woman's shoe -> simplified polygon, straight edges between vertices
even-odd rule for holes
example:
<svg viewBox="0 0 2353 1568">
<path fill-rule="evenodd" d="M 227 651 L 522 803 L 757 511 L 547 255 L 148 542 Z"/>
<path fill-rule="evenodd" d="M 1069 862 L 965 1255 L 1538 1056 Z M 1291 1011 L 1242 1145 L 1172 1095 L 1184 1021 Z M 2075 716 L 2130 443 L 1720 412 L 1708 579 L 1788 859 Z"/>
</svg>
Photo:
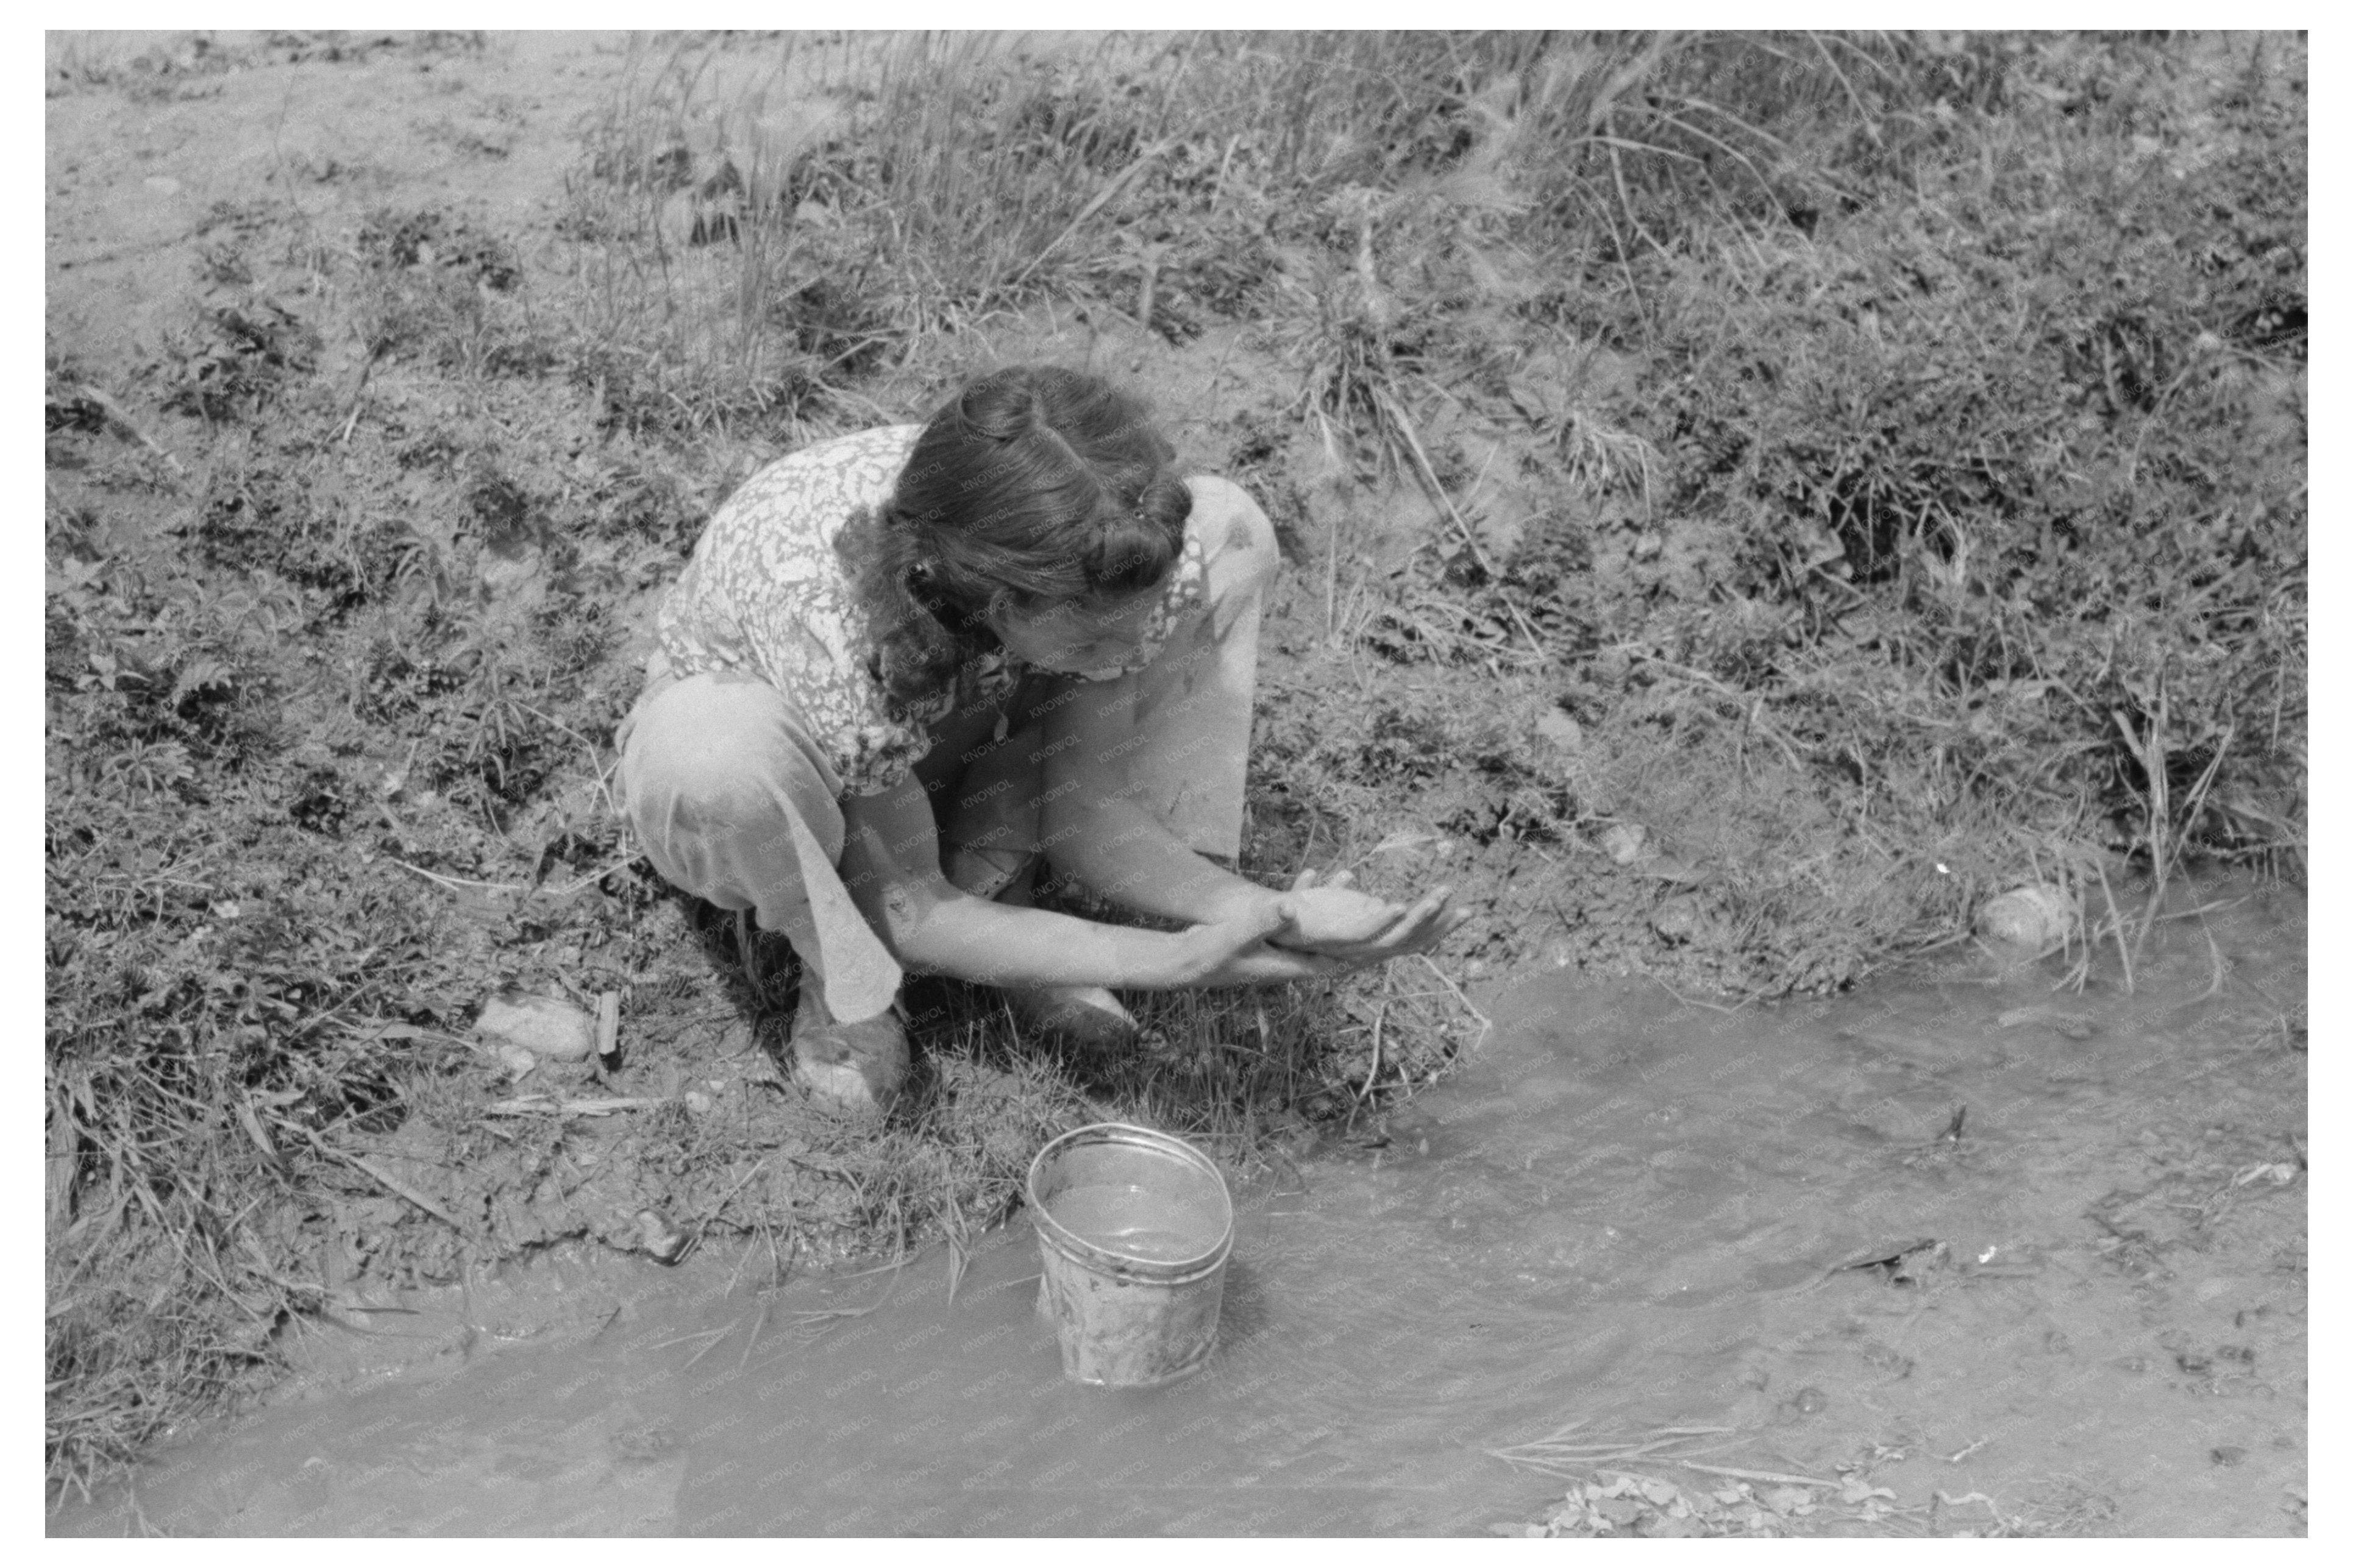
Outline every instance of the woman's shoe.
<svg viewBox="0 0 2353 1568">
<path fill-rule="evenodd" d="M 835 1020 L 821 1001 L 818 984 L 806 976 L 791 1037 L 794 1061 L 792 1078 L 816 1100 L 841 1112 L 879 1116 L 886 1113 L 902 1089 L 909 1068 L 909 1049 L 904 1030 L 893 1009 L 858 1023 Z"/>
<path fill-rule="evenodd" d="M 1025 1027 L 1084 1047 L 1102 1049 L 1124 1047 L 1136 1043 L 1142 1027 L 1108 989 L 1092 986 L 1006 987 L 1005 994 L 1018 1022 Z"/>
</svg>

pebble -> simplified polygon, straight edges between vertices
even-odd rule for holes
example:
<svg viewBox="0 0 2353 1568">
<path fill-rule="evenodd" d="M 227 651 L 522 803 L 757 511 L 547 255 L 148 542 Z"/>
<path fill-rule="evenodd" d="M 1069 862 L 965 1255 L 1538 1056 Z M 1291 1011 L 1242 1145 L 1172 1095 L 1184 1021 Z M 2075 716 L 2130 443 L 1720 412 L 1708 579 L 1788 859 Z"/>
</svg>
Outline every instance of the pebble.
<svg viewBox="0 0 2353 1568">
<path fill-rule="evenodd" d="M 486 551 L 480 568 L 480 579 L 493 600 L 514 597 L 536 586 L 542 573 L 542 560 L 537 550 L 528 550 L 512 558 Z"/>
<path fill-rule="evenodd" d="M 1828 1398 L 1818 1387 L 1807 1386 L 1797 1392 L 1792 1401 L 1795 1409 L 1803 1415 L 1810 1415 L 1819 1414 L 1827 1408 L 1830 1402 Z"/>
<path fill-rule="evenodd" d="M 1599 841 L 1600 846 L 1614 862 L 1622 865 L 1630 864 L 1641 855 L 1647 844 L 1647 830 L 1641 824 L 1613 824 L 1602 832 Z"/>
<path fill-rule="evenodd" d="M 1537 735 L 1549 742 L 1563 752 L 1573 753 L 1581 749 L 1584 738 L 1581 727 L 1575 719 L 1556 708 L 1548 711 L 1536 721 L 1535 727 Z"/>
<path fill-rule="evenodd" d="M 638 1210 L 635 1215 L 641 1248 L 663 1264 L 676 1264 L 693 1247 L 694 1237 L 674 1226 L 663 1214 L 651 1208 Z"/>
<path fill-rule="evenodd" d="M 1700 905 L 1695 898 L 1686 895 L 1666 900 L 1651 916 L 1651 925 L 1660 936 L 1674 942 L 1687 942 L 1699 931 L 1702 919 Z"/>
<path fill-rule="evenodd" d="M 2077 923 L 2077 907 L 2063 890 L 2041 884 L 2012 889 L 1989 900 L 1978 911 L 1975 926 L 1980 935 L 1991 941 L 2040 951 L 2061 944 Z"/>
</svg>

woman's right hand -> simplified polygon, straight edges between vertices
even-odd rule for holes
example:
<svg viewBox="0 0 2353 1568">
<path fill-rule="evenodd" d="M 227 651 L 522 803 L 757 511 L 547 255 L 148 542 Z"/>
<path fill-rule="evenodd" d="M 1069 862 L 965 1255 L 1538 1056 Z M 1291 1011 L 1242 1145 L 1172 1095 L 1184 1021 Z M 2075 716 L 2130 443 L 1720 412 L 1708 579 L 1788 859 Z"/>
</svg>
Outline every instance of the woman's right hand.
<svg viewBox="0 0 2353 1568">
<path fill-rule="evenodd" d="M 1286 896 L 1250 900 L 1224 919 L 1198 924 L 1169 936 L 1173 952 L 1165 983 L 1173 988 L 1219 987 L 1271 984 L 1332 975 L 1353 966 L 1344 960 L 1271 946 L 1266 939 L 1293 930 L 1297 910 Z"/>
<path fill-rule="evenodd" d="M 1252 901 L 1233 915 L 1176 933 L 1176 956 L 1169 984 L 1180 988 L 1251 985 L 1326 977 L 1427 950 L 1461 921 L 1462 911 L 1448 911 L 1443 890 L 1409 910 L 1372 941 L 1335 952 L 1317 952 L 1289 944 L 1300 940 L 1303 911 L 1295 896 L 1284 895 Z"/>
<path fill-rule="evenodd" d="M 1372 897 L 1354 889 L 1352 873 L 1344 869 L 1327 876 L 1312 869 L 1302 869 L 1287 895 L 1296 912 L 1293 928 L 1270 940 L 1280 946 L 1369 963 L 1430 951 L 1469 918 L 1470 910 L 1450 908 L 1451 888 L 1441 887 L 1411 905 Z"/>
</svg>

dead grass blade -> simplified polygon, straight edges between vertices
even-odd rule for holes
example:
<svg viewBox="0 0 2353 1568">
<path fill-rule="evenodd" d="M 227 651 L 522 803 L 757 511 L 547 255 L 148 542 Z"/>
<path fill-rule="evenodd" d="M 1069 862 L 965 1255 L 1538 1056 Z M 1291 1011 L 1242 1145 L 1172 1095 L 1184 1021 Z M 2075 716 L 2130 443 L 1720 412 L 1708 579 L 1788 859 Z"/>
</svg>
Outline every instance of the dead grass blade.
<svg viewBox="0 0 2353 1568">
<path fill-rule="evenodd" d="M 1672 1461 L 1687 1469 L 1736 1479 L 1772 1483 L 1837 1489 L 1841 1483 L 1779 1472 L 1757 1470 L 1703 1464 L 1689 1460 L 1678 1459 Z"/>
<path fill-rule="evenodd" d="M 560 1116 L 602 1116 L 623 1112 L 658 1109 L 679 1102 L 668 1097 L 613 1097 L 587 1100 L 569 1100 L 554 1095 L 530 1095 L 492 1101 L 482 1109 L 485 1115 L 512 1117 L 543 1114 Z"/>
<path fill-rule="evenodd" d="M 1641 1433 L 1568 1441 L 1587 1425 L 1578 1420 L 1565 1425 L 1545 1437 L 1505 1447 L 1486 1450 L 1490 1456 L 1515 1466 L 1561 1477 L 1588 1474 L 1598 1467 L 1645 1460 L 1651 1462 L 1683 1462 L 1662 1451 L 1684 1447 L 1703 1437 L 1732 1435 L 1734 1428 L 1708 1426 L 1656 1427 Z"/>
<path fill-rule="evenodd" d="M 365 1158 L 335 1148 L 310 1130 L 303 1129 L 311 1143 L 323 1156 L 340 1161 L 357 1169 L 391 1193 L 445 1223 L 460 1235 L 471 1238 L 475 1234 L 441 1205 L 396 1179 Z"/>
</svg>

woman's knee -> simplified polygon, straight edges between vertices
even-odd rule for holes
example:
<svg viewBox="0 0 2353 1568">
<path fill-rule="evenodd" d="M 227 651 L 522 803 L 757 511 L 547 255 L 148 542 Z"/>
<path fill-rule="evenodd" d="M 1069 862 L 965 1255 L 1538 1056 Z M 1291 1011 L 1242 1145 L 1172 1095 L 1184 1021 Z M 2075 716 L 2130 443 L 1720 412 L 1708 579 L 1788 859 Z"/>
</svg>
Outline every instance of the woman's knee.
<svg viewBox="0 0 2353 1568">
<path fill-rule="evenodd" d="M 776 689 L 750 677 L 706 673 L 688 678 L 653 695 L 633 711 L 625 728 L 617 775 L 622 806 L 649 843 L 681 832 L 777 834 L 781 812 L 793 809 L 828 851 L 839 854 L 841 837 L 836 778 L 810 738 L 797 709 Z"/>
<path fill-rule="evenodd" d="M 1187 482 L 1195 500 L 1193 524 L 1203 542 L 1212 595 L 1240 590 L 1263 590 L 1271 581 L 1281 564 L 1280 548 L 1272 525 L 1255 500 L 1240 485 L 1219 476 L 1205 475 L 1189 478 Z"/>
</svg>

